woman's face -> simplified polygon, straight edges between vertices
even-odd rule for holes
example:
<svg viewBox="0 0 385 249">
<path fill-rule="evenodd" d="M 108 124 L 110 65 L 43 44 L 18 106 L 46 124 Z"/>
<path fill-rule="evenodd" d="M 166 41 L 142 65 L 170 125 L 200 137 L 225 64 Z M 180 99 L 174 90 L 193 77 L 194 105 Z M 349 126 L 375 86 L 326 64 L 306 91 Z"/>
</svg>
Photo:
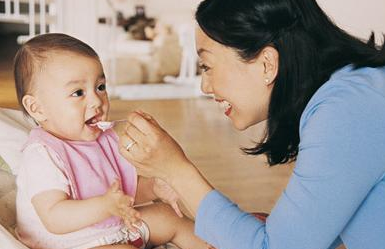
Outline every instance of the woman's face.
<svg viewBox="0 0 385 249">
<path fill-rule="evenodd" d="M 242 130 L 267 119 L 270 97 L 276 75 L 276 65 L 270 65 L 271 62 L 278 63 L 278 53 L 274 48 L 268 47 L 262 50 L 256 58 L 248 62 L 244 62 L 234 50 L 215 41 L 210 38 L 198 27 L 196 33 L 196 42 L 199 59 L 200 68 L 202 69 L 202 80 L 201 87 L 203 92 L 207 94 L 213 94 L 216 101 L 221 103 L 224 107 L 224 114 L 228 116 L 232 121 L 235 128 Z"/>
</svg>

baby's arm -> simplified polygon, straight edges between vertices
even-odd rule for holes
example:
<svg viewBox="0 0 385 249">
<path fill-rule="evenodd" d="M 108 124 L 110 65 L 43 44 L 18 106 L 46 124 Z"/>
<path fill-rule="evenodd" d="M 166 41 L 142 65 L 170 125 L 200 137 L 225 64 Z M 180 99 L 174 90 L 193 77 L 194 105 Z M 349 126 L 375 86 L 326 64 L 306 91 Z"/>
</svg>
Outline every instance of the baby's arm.
<svg viewBox="0 0 385 249">
<path fill-rule="evenodd" d="M 116 181 L 104 195 L 91 198 L 84 200 L 71 200 L 65 192 L 58 190 L 49 190 L 35 195 L 32 199 L 32 203 L 38 215 L 48 231 L 57 234 L 61 234 L 73 232 L 102 221 L 114 215 L 122 218 L 129 224 L 137 222 L 140 217 L 138 212 L 131 207 L 133 203 L 132 197 L 127 196 L 120 190 L 119 183 Z"/>
</svg>

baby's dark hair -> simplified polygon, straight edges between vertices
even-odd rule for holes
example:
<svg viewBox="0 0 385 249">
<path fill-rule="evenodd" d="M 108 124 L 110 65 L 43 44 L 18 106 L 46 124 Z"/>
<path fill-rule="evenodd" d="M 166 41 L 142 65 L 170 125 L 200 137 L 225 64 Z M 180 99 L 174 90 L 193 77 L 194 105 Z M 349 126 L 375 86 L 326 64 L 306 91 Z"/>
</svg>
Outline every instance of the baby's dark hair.
<svg viewBox="0 0 385 249">
<path fill-rule="evenodd" d="M 94 58 L 99 60 L 97 53 L 87 44 L 75 38 L 65 34 L 57 33 L 52 33 L 48 34 L 40 35 L 31 39 L 24 44 L 22 46 L 18 51 L 14 59 L 14 75 L 16 91 L 19 104 L 24 114 L 28 115 L 28 114 L 23 105 L 22 100 L 24 96 L 30 92 L 32 88 L 33 76 L 35 71 L 47 57 L 49 53 L 54 52 L 63 51 L 70 52 Z"/>
</svg>

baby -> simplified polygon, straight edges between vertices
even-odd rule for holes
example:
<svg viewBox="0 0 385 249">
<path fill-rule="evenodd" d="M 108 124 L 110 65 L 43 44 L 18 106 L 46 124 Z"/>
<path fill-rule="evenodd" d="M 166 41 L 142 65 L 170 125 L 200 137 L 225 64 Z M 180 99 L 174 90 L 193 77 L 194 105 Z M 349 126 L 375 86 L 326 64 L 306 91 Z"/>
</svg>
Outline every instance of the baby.
<svg viewBox="0 0 385 249">
<path fill-rule="evenodd" d="M 193 235 L 193 222 L 186 218 L 178 217 L 169 205 L 160 202 L 135 208 L 134 205 L 142 204 L 158 198 L 174 207 L 178 214 L 182 216 L 177 206 L 177 194 L 166 184 L 160 180 L 138 177 L 134 168 L 119 153 L 117 135 L 110 129 L 103 132 L 94 124 L 108 119 L 109 102 L 106 90 L 106 81 L 102 66 L 97 54 L 90 46 L 72 37 L 62 34 L 47 34 L 33 38 L 21 47 L 16 56 L 14 73 L 18 99 L 23 111 L 38 124 L 38 128 L 33 129 L 23 149 L 22 165 L 17 178 L 17 232 L 21 241 L 31 248 L 53 249 L 70 248 L 82 249 L 91 248 L 148 248 L 152 245 L 158 245 L 171 242 L 182 248 L 208 248 L 207 244 Z"/>
</svg>

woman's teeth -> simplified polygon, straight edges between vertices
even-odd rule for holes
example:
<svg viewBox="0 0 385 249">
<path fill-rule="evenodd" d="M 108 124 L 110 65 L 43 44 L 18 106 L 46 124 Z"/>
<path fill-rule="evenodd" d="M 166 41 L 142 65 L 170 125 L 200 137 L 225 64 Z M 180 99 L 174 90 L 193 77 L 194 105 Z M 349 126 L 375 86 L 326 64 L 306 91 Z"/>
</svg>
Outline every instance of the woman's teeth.
<svg viewBox="0 0 385 249">
<path fill-rule="evenodd" d="M 226 114 L 227 113 L 228 113 L 232 107 L 232 105 L 228 102 L 224 100 L 220 102 L 220 103 L 221 108 L 223 108 Z"/>
</svg>

